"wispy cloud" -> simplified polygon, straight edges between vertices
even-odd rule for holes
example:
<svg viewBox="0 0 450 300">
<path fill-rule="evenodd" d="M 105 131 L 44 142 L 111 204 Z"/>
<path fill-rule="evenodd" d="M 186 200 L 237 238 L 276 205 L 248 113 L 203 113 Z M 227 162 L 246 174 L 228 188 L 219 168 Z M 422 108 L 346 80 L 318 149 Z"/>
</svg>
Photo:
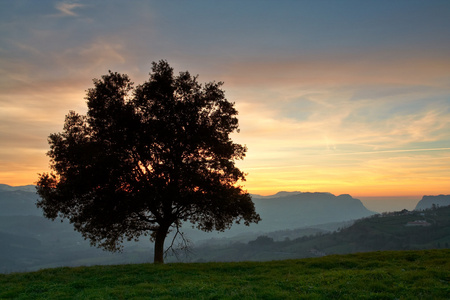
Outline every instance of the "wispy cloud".
<svg viewBox="0 0 450 300">
<path fill-rule="evenodd" d="M 85 5 L 78 3 L 74 3 L 60 2 L 56 4 L 56 9 L 62 13 L 62 15 L 67 16 L 78 16 L 78 14 L 74 12 L 75 9 L 80 8 L 85 6 Z"/>
<path fill-rule="evenodd" d="M 446 147 L 442 147 L 440 148 L 432 148 L 412 149 L 399 149 L 383 150 L 371 151 L 351 152 L 340 152 L 328 153 L 325 155 L 338 155 L 343 156 L 348 155 L 346 156 L 357 155 L 368 155 L 375 154 L 396 153 L 401 153 L 416 152 L 420 152 L 441 151 L 450 151 L 450 148 Z"/>
<path fill-rule="evenodd" d="M 117 41 L 113 39 L 99 38 L 77 47 L 67 49 L 59 53 L 55 53 L 55 60 L 60 67 L 71 72 L 74 72 L 82 76 L 85 74 L 93 74 L 95 76 L 99 76 L 102 74 L 95 74 L 101 72 L 105 73 L 108 69 L 114 69 L 127 62 L 127 53 L 125 48 L 121 41 Z"/>
</svg>

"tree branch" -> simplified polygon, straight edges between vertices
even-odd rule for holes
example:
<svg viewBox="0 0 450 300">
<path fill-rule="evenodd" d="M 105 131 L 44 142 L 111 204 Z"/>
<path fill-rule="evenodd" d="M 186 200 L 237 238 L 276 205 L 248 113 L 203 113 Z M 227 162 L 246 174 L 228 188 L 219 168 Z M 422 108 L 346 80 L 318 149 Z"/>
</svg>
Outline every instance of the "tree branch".
<svg viewBox="0 0 450 300">
<path fill-rule="evenodd" d="M 192 253 L 191 248 L 191 242 L 190 240 L 186 238 L 185 234 L 181 231 L 180 232 L 180 228 L 179 224 L 176 224 L 176 231 L 171 243 L 169 247 L 165 250 L 164 255 L 166 258 L 170 250 L 179 262 L 180 260 L 180 251 L 183 251 L 186 257 L 191 253 Z M 174 248 L 175 240 L 176 242 L 178 235 L 182 239 L 180 240 L 182 241 L 177 244 L 178 248 Z"/>
</svg>

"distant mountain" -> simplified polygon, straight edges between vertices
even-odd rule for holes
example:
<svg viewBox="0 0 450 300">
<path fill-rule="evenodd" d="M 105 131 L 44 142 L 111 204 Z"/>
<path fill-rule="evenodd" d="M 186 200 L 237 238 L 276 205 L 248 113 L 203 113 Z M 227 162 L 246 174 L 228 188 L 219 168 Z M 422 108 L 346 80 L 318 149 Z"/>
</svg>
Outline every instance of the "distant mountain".
<svg viewBox="0 0 450 300">
<path fill-rule="evenodd" d="M 263 231 L 270 231 L 297 228 L 333 222 L 339 222 L 357 219 L 375 214 L 375 213 L 365 208 L 361 201 L 346 194 L 336 196 L 330 193 L 306 193 L 296 192 L 290 193 L 282 192 L 272 196 L 265 197 L 259 196 L 253 198 L 257 212 L 261 215 L 262 220 L 260 224 L 251 226 Z"/>
<path fill-rule="evenodd" d="M 36 190 L 35 185 L 16 186 L 11 186 L 4 184 L 0 184 L 0 191 L 17 191 L 34 192 L 35 194 Z"/>
<path fill-rule="evenodd" d="M 353 220 L 372 215 L 375 213 L 364 207 L 361 201 L 345 194 L 338 196 L 328 193 L 304 193 L 298 192 L 279 192 L 275 195 L 269 196 L 252 195 L 256 210 L 262 216 L 262 221 L 258 224 L 253 224 L 249 227 L 242 225 L 233 225 L 231 230 L 220 235 L 225 236 L 230 236 L 244 232 L 252 231 L 257 232 L 261 231 L 266 232 L 280 230 L 291 229 L 320 224 Z M 16 187 L 0 184 L 0 216 L 43 216 L 42 210 L 37 208 L 35 204 L 38 198 L 33 185 Z M 185 226 L 190 235 L 193 240 L 206 237 L 201 233 L 197 239 L 198 230 L 191 230 Z"/>
<path fill-rule="evenodd" d="M 441 207 L 450 205 L 450 195 L 439 195 L 437 196 L 423 196 L 423 197 L 418 203 L 415 209 L 416 210 L 423 210 L 427 209 L 432 208 L 434 204 Z"/>
<path fill-rule="evenodd" d="M 365 208 L 361 201 L 353 198 L 349 195 L 342 195 L 338 196 L 328 193 L 278 192 L 276 195 L 268 196 L 252 195 L 256 210 L 261 216 L 263 220 L 258 224 L 252 224 L 250 227 L 234 225 L 231 231 L 224 235 L 228 236 L 247 231 L 271 231 L 298 228 L 312 225 L 353 220 L 368 216 L 375 213 Z M 14 216 L 18 215 L 23 216 L 31 215 L 36 216 L 43 216 L 42 210 L 37 208 L 35 204 L 38 198 L 33 185 L 16 187 L 0 184 L 0 216 Z M 197 235 L 194 231 L 188 230 L 193 236 Z"/>
<path fill-rule="evenodd" d="M 43 216 L 42 210 L 38 209 L 35 204 L 38 198 L 36 191 L 35 186 L 32 185 L 20 186 L 15 187 L 3 184 L 0 184 L 0 216 L 14 216 L 18 215 L 25 216 L 30 215 L 39 216 Z"/>
</svg>

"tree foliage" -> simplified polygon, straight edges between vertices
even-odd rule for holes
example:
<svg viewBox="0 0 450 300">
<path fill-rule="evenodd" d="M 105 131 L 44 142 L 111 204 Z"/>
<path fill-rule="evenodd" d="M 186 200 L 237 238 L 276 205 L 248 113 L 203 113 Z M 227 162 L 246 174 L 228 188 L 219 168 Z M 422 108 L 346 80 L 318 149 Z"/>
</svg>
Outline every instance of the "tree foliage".
<svg viewBox="0 0 450 300">
<path fill-rule="evenodd" d="M 41 198 L 36 205 L 42 208 L 46 217 L 52 219 L 60 217 L 69 219 L 76 229 L 95 245 L 111 251 L 121 250 L 123 239 L 132 240 L 148 234 L 155 243 L 155 262 L 163 262 L 164 240 L 170 230 L 177 228 L 184 222 L 195 224 L 198 229 L 207 231 L 228 229 L 234 222 L 247 224 L 261 220 L 249 195 L 238 183 L 245 180 L 245 174 L 235 166 L 235 161 L 244 158 L 247 148 L 230 140 L 230 134 L 238 130 L 237 109 L 225 97 L 221 82 L 198 83 L 197 76 L 191 76 L 189 72 L 181 72 L 176 77 L 166 60 L 153 64 L 149 80 L 135 87 L 127 75 L 111 72 L 93 81 L 94 87 L 87 91 L 88 115 L 81 115 L 72 111 L 66 116 L 63 132 L 49 135 L 51 173 L 40 174 L 37 185 L 37 191 Z"/>
</svg>

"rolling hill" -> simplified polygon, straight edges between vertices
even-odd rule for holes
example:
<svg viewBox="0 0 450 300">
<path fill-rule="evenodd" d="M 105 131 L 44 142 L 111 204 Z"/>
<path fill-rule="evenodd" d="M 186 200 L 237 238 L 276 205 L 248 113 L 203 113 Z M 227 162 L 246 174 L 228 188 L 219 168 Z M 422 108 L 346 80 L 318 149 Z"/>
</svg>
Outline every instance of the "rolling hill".
<svg viewBox="0 0 450 300">
<path fill-rule="evenodd" d="M 200 248 L 196 248 L 183 259 L 187 261 L 259 261 L 283 259 L 292 259 L 321 256 L 333 254 L 344 254 L 360 252 L 395 250 L 409 250 L 450 248 L 450 206 L 421 211 L 406 211 L 380 214 L 358 220 L 352 226 L 328 233 L 318 232 L 314 234 L 297 238 L 292 240 L 288 238 L 277 241 L 269 235 L 263 235 L 254 240 L 247 243 L 234 242 L 218 244 L 205 244 Z"/>
</svg>

